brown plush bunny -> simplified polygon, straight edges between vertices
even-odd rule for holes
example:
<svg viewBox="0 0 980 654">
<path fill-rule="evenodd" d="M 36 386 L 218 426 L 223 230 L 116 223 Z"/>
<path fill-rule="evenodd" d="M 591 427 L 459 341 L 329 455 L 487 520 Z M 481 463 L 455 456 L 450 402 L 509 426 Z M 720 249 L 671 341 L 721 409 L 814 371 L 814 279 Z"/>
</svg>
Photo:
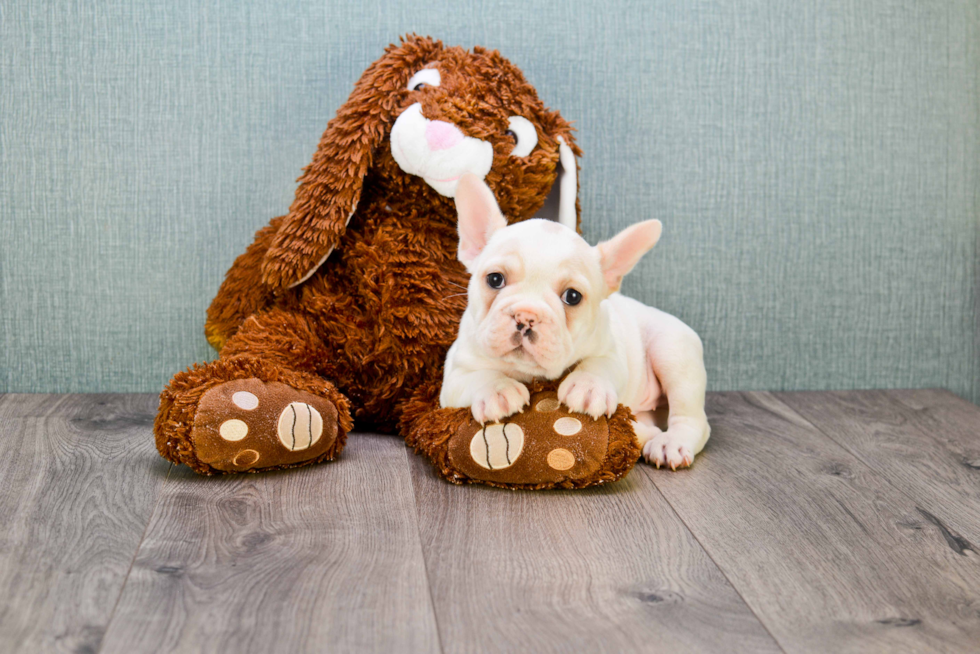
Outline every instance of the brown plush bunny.
<svg viewBox="0 0 980 654">
<path fill-rule="evenodd" d="M 163 392 L 154 430 L 160 455 L 206 474 L 291 467 L 332 459 L 341 451 L 355 418 L 360 428 L 399 432 L 434 461 L 441 474 L 454 481 L 479 481 L 514 487 L 582 486 L 618 478 L 632 466 L 639 454 L 625 408 L 608 421 L 576 416 L 589 427 L 575 438 L 553 433 L 549 420 L 568 414 L 563 407 L 512 416 L 510 433 L 521 429 L 522 455 L 506 466 L 494 465 L 486 430 L 472 422 L 466 410 L 439 410 L 438 395 L 443 357 L 454 339 L 465 304 L 466 271 L 456 258 L 455 180 L 468 171 L 484 177 L 511 223 L 546 214 L 577 228 L 577 153 L 570 125 L 556 112 L 546 109 L 520 71 L 495 51 L 443 47 L 440 41 L 413 36 L 390 48 L 362 75 L 348 101 L 328 125 L 311 164 L 305 170 L 288 214 L 274 219 L 234 263 L 207 313 L 206 334 L 221 358 L 177 374 Z M 473 438 L 484 438 L 488 455 L 467 458 Z"/>
</svg>

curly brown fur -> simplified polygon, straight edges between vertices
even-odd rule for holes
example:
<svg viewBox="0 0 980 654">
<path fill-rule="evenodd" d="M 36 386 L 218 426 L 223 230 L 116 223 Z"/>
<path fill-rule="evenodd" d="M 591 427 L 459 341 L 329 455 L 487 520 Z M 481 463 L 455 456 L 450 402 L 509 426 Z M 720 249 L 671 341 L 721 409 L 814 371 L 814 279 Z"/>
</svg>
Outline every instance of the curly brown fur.
<svg viewBox="0 0 980 654">
<path fill-rule="evenodd" d="M 221 351 L 228 340 L 236 333 L 244 318 L 253 314 L 270 305 L 274 300 L 274 293 L 261 285 L 261 269 L 258 263 L 264 256 L 285 216 L 275 218 L 256 233 L 254 241 L 243 254 L 237 257 L 228 273 L 219 293 L 220 303 L 216 297 L 208 308 L 205 332 L 209 344 L 217 351 Z"/>
</svg>

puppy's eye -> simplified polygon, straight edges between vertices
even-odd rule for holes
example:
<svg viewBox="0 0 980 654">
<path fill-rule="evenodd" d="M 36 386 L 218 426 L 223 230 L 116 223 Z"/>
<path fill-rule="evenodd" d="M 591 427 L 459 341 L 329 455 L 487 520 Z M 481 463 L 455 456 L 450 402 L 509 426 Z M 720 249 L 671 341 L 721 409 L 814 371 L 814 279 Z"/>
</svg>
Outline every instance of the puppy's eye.
<svg viewBox="0 0 980 654">
<path fill-rule="evenodd" d="M 505 280 L 504 275 L 498 272 L 494 272 L 487 275 L 487 283 L 490 288 L 497 289 L 503 288 L 505 284 Z"/>
<path fill-rule="evenodd" d="M 509 130 L 505 133 L 515 139 L 515 144 L 513 149 L 510 154 L 516 157 L 524 157 L 530 154 L 538 143 L 538 138 L 537 131 L 533 124 L 525 118 L 518 116 L 511 116 L 508 121 Z"/>
<path fill-rule="evenodd" d="M 564 291 L 565 292 L 561 295 L 561 299 L 566 305 L 573 306 L 578 305 L 582 299 L 582 294 L 576 290 L 571 288 Z"/>
<path fill-rule="evenodd" d="M 407 85 L 407 89 L 411 91 L 418 91 L 430 86 L 437 87 L 441 85 L 441 75 L 437 69 L 427 68 L 419 71 L 412 76 Z"/>
</svg>

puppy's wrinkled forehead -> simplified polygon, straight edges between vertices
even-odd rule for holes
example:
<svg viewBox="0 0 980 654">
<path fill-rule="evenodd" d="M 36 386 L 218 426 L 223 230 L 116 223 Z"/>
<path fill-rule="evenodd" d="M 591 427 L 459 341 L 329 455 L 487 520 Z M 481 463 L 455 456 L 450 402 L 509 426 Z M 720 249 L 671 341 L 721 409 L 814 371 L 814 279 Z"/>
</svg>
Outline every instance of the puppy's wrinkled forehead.
<svg viewBox="0 0 980 654">
<path fill-rule="evenodd" d="M 492 265 L 494 261 L 519 259 L 524 274 L 542 272 L 552 276 L 564 271 L 580 273 L 589 276 L 600 271 L 596 255 L 586 241 L 572 229 L 556 222 L 539 219 L 534 219 L 510 226 L 495 233 L 489 241 L 484 258 L 486 264 Z"/>
</svg>

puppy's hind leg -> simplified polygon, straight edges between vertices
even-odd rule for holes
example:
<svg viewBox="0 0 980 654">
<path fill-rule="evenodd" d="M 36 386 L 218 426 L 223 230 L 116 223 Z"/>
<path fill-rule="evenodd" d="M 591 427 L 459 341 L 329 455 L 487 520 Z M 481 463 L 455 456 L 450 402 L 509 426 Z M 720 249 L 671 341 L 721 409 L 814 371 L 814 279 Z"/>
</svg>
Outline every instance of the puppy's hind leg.
<svg viewBox="0 0 980 654">
<path fill-rule="evenodd" d="M 669 407 L 666 430 L 662 431 L 655 426 L 641 424 L 641 430 L 650 436 L 642 448 L 644 459 L 658 467 L 668 466 L 673 470 L 691 465 L 696 454 L 702 450 L 711 432 L 704 409 L 706 385 L 706 377 L 700 340 L 694 332 L 685 327 L 680 333 L 662 334 L 651 338 L 648 348 L 648 357 L 667 399 Z"/>
</svg>

